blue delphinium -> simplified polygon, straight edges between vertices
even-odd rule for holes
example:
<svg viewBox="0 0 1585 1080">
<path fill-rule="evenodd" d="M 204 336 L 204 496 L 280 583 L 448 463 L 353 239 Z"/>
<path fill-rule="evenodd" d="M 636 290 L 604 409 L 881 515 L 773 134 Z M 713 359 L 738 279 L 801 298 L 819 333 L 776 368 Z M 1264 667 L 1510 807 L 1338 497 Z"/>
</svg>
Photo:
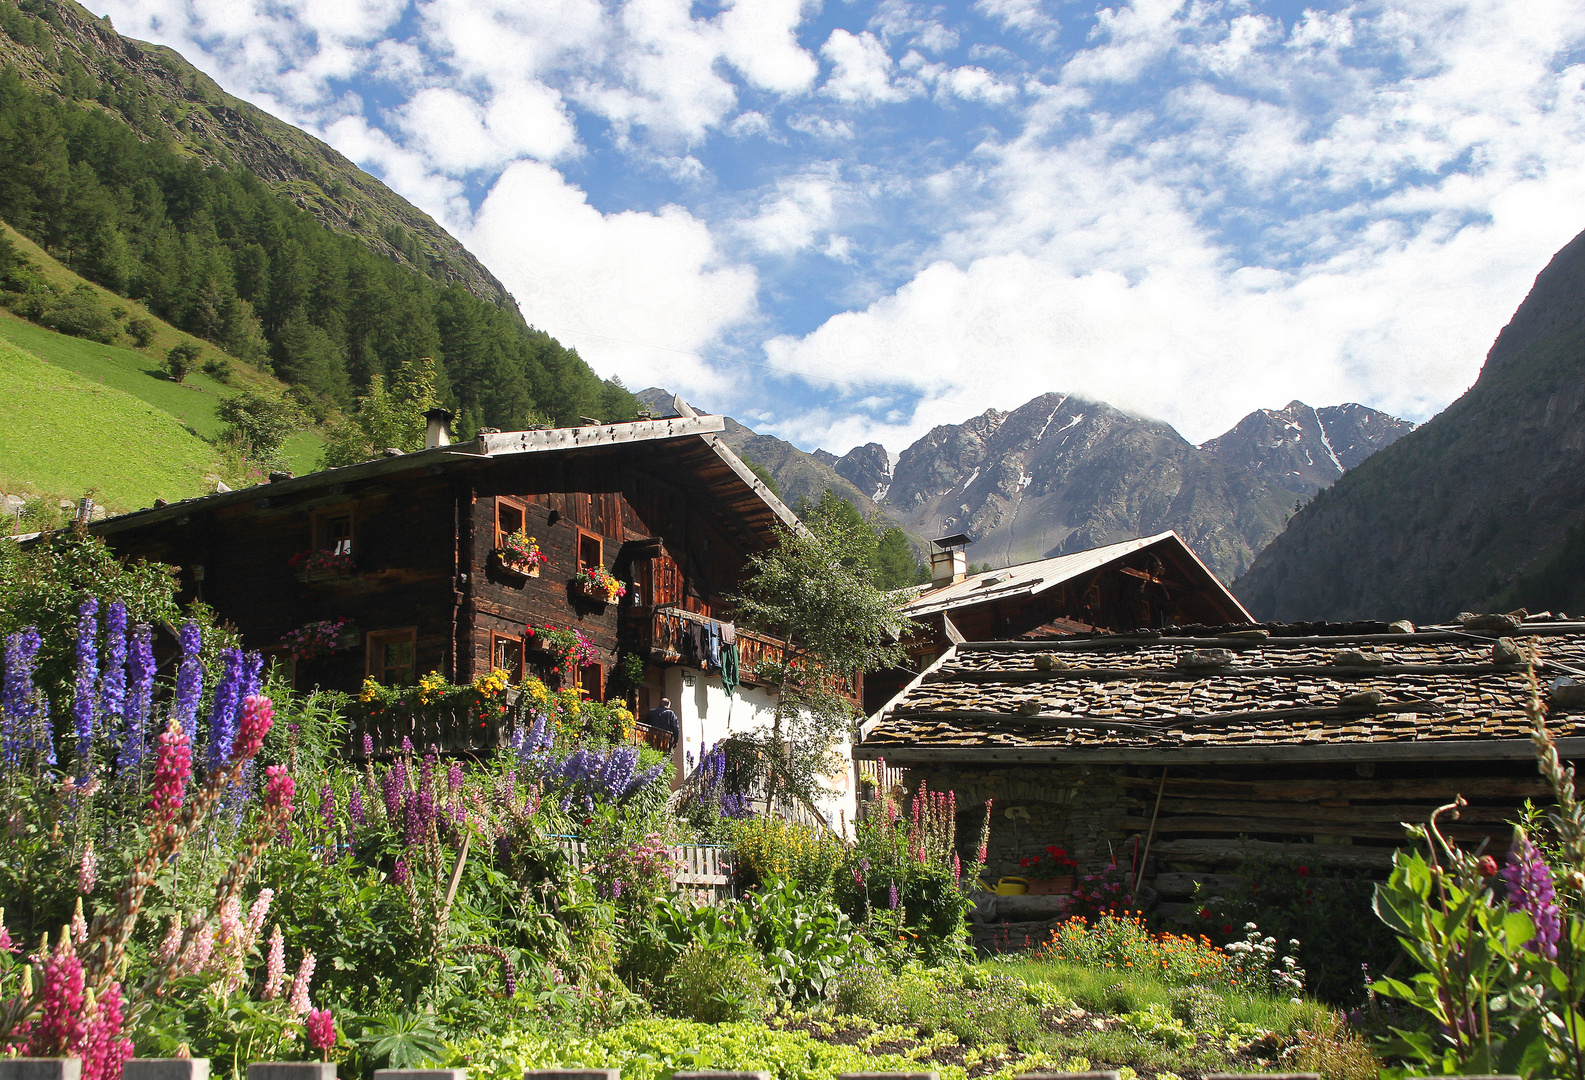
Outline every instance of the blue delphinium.
<svg viewBox="0 0 1585 1080">
<path fill-rule="evenodd" d="M 98 666 L 98 600 L 90 596 L 80 604 L 75 654 L 76 672 L 73 702 L 73 717 L 76 740 L 75 753 L 81 769 L 81 779 L 86 780 L 97 712 Z"/>
<path fill-rule="evenodd" d="M 177 674 L 175 696 L 172 708 L 172 716 L 183 726 L 190 738 L 196 738 L 197 713 L 203 687 L 203 676 L 200 655 L 202 642 L 200 628 L 196 622 L 189 621 L 183 625 L 179 634 L 182 656 Z"/>
<path fill-rule="evenodd" d="M 117 722 L 123 716 L 125 704 L 128 650 L 127 643 L 127 613 L 125 604 L 115 600 L 106 608 L 105 629 L 105 665 L 100 681 L 100 714 L 106 727 L 106 732 L 111 752 L 115 750 L 120 734 Z"/>
<path fill-rule="evenodd" d="M 211 770 L 220 768 L 229 761 L 241 712 L 245 675 L 245 662 L 242 650 L 232 647 L 222 651 L 222 673 L 215 686 L 209 720 L 208 765 Z"/>
<path fill-rule="evenodd" d="M 34 684 L 34 675 L 42 642 L 36 628 L 28 627 L 6 637 L 4 681 L 0 689 L 0 707 L 4 713 L 3 729 L 0 733 L 0 754 L 8 766 L 17 766 L 34 746 L 36 730 L 42 720 L 47 722 L 48 706 L 46 700 Z"/>
<path fill-rule="evenodd" d="M 1506 883 L 1510 908 L 1528 913 L 1535 928 L 1535 936 L 1524 948 L 1555 961 L 1562 930 L 1560 909 L 1557 903 L 1552 871 L 1539 851 L 1522 831 L 1516 830 L 1506 865 L 1501 872 L 1502 880 Z"/>
<path fill-rule="evenodd" d="M 147 729 L 153 712 L 152 699 L 156 666 L 153 654 L 151 628 L 146 624 L 135 627 L 127 666 L 128 680 L 123 731 L 117 762 L 118 773 L 125 778 L 134 777 L 140 768 L 147 743 Z"/>
</svg>

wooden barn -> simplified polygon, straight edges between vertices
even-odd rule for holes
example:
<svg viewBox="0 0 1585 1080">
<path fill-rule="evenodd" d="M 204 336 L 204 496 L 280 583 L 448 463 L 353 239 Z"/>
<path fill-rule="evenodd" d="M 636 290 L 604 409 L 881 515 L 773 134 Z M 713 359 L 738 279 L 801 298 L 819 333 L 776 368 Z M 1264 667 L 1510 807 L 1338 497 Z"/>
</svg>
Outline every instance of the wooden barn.
<svg viewBox="0 0 1585 1080">
<path fill-rule="evenodd" d="M 880 708 L 920 671 L 958 642 L 1037 639 L 1168 626 L 1250 624 L 1254 621 L 1240 603 L 1172 530 L 1162 533 L 1043 560 L 968 575 L 964 535 L 932 540 L 932 583 L 914 589 L 905 610 L 915 627 L 906 642 L 911 671 L 874 672 L 866 681 L 865 709 L 869 714 Z"/>
<path fill-rule="evenodd" d="M 905 788 L 955 789 L 963 814 L 958 835 L 975 836 L 984 799 L 995 799 L 988 879 L 1018 874 L 1019 859 L 1058 844 L 1078 859 L 1081 873 L 1103 869 L 1114 857 L 1142 881 L 1141 899 L 1173 915 L 1200 882 L 1256 854 L 1279 855 L 1303 864 L 1384 872 L 1404 835 L 1403 822 L 1424 822 L 1432 809 L 1462 795 L 1471 805 L 1448 831 L 1461 840 L 1507 846 L 1512 818 L 1525 798 L 1547 799 L 1548 790 L 1537 773 L 1526 710 L 1533 687 L 1525 659 L 1534 647 L 1552 733 L 1564 757 L 1585 756 L 1585 704 L 1571 678 L 1585 670 L 1585 623 L 1480 615 L 1463 624 L 1414 630 L 1406 624 L 1232 627 L 1201 637 L 1175 631 L 956 644 L 864 724 L 855 757 L 900 772 Z"/>
<path fill-rule="evenodd" d="M 718 437 L 723 418 L 694 415 L 658 421 L 480 435 L 471 441 L 447 445 L 434 423 L 428 449 L 110 518 L 90 525 L 118 554 L 165 562 L 179 569 L 183 601 L 203 601 L 239 629 L 244 643 L 294 665 L 295 683 L 356 693 L 367 676 L 386 684 L 410 684 L 431 669 L 460 684 L 499 666 L 515 681 L 529 673 L 560 684 L 537 629 L 578 629 L 593 645 L 597 658 L 572 676 L 591 698 L 606 700 L 618 658 L 634 653 L 645 663 L 642 684 L 624 695 L 640 716 L 666 694 L 683 726 L 675 758 L 698 757 L 734 722 L 749 726 L 772 706 L 754 677 L 761 660 L 779 658 L 783 643 L 730 626 L 722 599 L 741 586 L 747 557 L 773 547 L 780 531 L 803 527 Z M 333 649 L 294 658 L 293 637 L 326 625 L 335 629 Z M 627 591 L 618 600 L 580 588 L 578 577 L 590 567 L 614 576 Z M 545 561 L 527 565 L 503 550 L 513 533 L 534 538 Z M 723 694 L 719 653 L 726 644 L 735 651 L 741 685 Z M 470 749 L 470 734 L 445 732 L 446 749 Z"/>
</svg>

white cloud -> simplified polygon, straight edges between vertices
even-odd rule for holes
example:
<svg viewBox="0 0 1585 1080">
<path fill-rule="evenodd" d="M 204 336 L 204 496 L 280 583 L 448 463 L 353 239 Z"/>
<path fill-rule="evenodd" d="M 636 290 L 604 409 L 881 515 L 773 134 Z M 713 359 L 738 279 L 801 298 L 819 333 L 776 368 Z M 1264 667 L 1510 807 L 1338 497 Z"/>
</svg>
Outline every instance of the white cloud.
<svg viewBox="0 0 1585 1080">
<path fill-rule="evenodd" d="M 588 204 L 586 197 L 547 165 L 523 162 L 512 165 L 501 176 L 460 238 L 501 277 L 520 303 L 529 320 L 597 361 L 599 370 L 622 377 L 631 387 L 658 383 L 704 401 L 723 396 L 730 382 L 693 354 L 711 347 L 725 330 L 755 319 L 757 278 L 752 267 L 728 263 L 717 248 L 706 225 L 678 206 L 667 206 L 655 213 L 627 211 L 604 215 Z"/>
<path fill-rule="evenodd" d="M 833 30 L 820 52 L 833 66 L 833 71 L 822 88 L 822 92 L 844 103 L 874 104 L 901 100 L 905 93 L 891 82 L 891 74 L 894 64 L 881 41 L 867 30 L 856 35 L 839 28 Z"/>
<path fill-rule="evenodd" d="M 494 94 L 486 106 L 453 89 L 436 87 L 423 90 L 412 97 L 399 112 L 397 124 L 409 136 L 411 148 L 423 153 L 436 170 L 456 176 L 480 169 L 498 169 L 522 156 L 551 161 L 567 154 L 576 147 L 577 133 L 556 92 L 538 83 L 526 83 Z"/>
<path fill-rule="evenodd" d="M 740 224 L 739 229 L 756 249 L 771 254 L 784 255 L 815 246 L 822 236 L 827 235 L 836 218 L 837 204 L 842 189 L 831 168 L 786 178 L 779 182 L 775 192 L 763 202 L 756 215 Z"/>
</svg>

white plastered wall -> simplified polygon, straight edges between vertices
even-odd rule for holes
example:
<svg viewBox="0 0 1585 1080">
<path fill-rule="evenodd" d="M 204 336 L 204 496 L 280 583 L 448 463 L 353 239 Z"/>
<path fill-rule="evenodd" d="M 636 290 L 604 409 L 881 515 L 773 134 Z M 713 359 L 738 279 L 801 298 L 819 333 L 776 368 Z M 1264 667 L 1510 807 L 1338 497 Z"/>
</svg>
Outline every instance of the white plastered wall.
<svg viewBox="0 0 1585 1080">
<path fill-rule="evenodd" d="M 727 695 L 718 676 L 679 666 L 668 666 L 662 669 L 663 695 L 669 699 L 678 718 L 682 737 L 673 754 L 678 777 L 686 775 L 716 743 L 730 735 L 768 727 L 773 719 L 776 696 L 765 689 L 738 686 L 732 696 Z M 832 774 L 823 778 L 824 794 L 816 804 L 835 829 L 851 828 L 856 816 L 856 796 L 853 782 L 850 741 L 845 737 L 836 749 L 839 762 Z"/>
</svg>

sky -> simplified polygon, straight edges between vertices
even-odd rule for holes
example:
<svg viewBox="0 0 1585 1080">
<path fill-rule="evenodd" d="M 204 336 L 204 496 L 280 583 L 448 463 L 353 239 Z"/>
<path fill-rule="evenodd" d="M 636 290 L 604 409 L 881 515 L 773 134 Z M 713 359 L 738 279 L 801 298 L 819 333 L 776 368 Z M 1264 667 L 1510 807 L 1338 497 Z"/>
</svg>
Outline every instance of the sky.
<svg viewBox="0 0 1585 1080">
<path fill-rule="evenodd" d="M 1253 409 L 1358 402 L 1421 422 L 1472 384 L 1486 351 L 1551 255 L 1585 227 L 1585 5 L 1575 0 L 1387 0 L 1359 3 L 994 0 L 89 0 L 123 34 L 172 46 L 233 93 L 320 137 L 438 220 L 505 283 L 528 319 L 634 390 L 656 384 L 802 446 L 841 452 L 873 440 L 896 452 L 930 429 L 1056 390 L 1166 420 L 1196 443 L 1221 433 Z"/>
</svg>

